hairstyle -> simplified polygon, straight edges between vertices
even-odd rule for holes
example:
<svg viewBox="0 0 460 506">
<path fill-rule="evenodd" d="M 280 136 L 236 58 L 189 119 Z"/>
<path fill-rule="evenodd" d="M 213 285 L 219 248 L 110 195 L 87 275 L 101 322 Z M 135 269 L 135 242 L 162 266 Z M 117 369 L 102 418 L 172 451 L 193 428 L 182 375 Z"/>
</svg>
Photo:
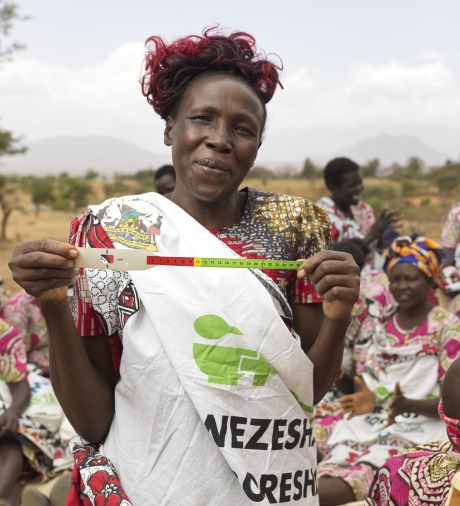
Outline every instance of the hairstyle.
<svg viewBox="0 0 460 506">
<path fill-rule="evenodd" d="M 343 178 L 343 175 L 353 172 L 359 172 L 359 165 L 350 159 L 345 157 L 339 157 L 333 159 L 326 164 L 323 174 L 325 183 L 328 188 L 339 186 L 342 182 Z"/>
<path fill-rule="evenodd" d="M 173 116 L 189 84 L 199 75 L 214 73 L 222 73 L 232 75 L 242 80 L 250 86 L 260 98 L 265 110 L 265 104 L 269 102 L 275 91 L 277 84 L 281 85 L 277 71 L 282 69 L 282 65 L 276 65 L 267 59 L 265 55 L 256 49 L 254 37 L 244 32 L 234 32 L 226 36 L 218 31 L 218 27 L 213 27 L 204 30 L 202 35 L 190 35 L 176 40 L 168 44 L 160 36 L 152 36 L 146 40 L 145 74 L 141 78 L 142 92 L 155 111 L 165 120 L 169 115 Z"/>
<path fill-rule="evenodd" d="M 338 251 L 345 252 L 351 254 L 354 260 L 360 269 L 361 270 L 364 265 L 365 257 L 369 254 L 371 250 L 369 246 L 363 239 L 359 238 L 351 238 L 353 239 L 345 240 L 341 241 L 334 244 L 332 248 L 334 251 Z"/>
<path fill-rule="evenodd" d="M 427 278 L 436 283 L 441 272 L 441 268 L 443 253 L 437 242 L 422 236 L 415 237 L 411 236 L 400 236 L 393 241 L 385 254 L 385 259 L 383 267 L 388 276 L 395 265 L 401 262 L 412 264 L 422 272 Z"/>
<path fill-rule="evenodd" d="M 173 166 L 174 165 L 167 164 L 160 167 L 155 171 L 154 176 L 154 181 L 156 181 L 162 177 L 166 175 L 171 175 L 176 181 L 176 172 Z"/>
</svg>

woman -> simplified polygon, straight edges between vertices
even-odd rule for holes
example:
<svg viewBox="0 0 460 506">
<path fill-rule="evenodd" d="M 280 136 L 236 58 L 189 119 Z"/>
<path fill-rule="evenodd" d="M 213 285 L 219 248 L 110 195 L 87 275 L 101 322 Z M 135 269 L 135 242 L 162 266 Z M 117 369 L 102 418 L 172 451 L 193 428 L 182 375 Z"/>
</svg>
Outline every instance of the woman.
<svg viewBox="0 0 460 506">
<path fill-rule="evenodd" d="M 448 440 L 434 442 L 422 445 L 390 458 L 379 468 L 369 493 L 367 504 L 378 506 L 405 506 L 409 504 L 416 506 L 423 506 L 427 504 L 435 504 L 442 506 L 447 502 L 451 481 L 454 475 L 460 471 L 460 392 L 458 388 L 460 377 L 460 357 L 458 357 L 449 368 L 445 376 L 442 387 L 442 401 L 439 405 L 438 413 L 445 426 L 447 432 Z"/>
<path fill-rule="evenodd" d="M 170 147 L 177 177 L 175 190 L 164 197 L 155 193 L 114 199 L 93 207 L 73 224 L 72 245 L 49 241 L 35 241 L 17 246 L 10 263 L 16 281 L 40 300 L 50 334 L 51 375 L 61 402 L 76 432 L 91 443 L 103 442 L 98 449 L 78 440 L 72 445 L 80 474 L 80 492 L 74 488 L 71 504 L 83 498 L 86 504 L 108 498 L 127 504 L 161 504 L 198 505 L 268 503 L 278 500 L 317 505 L 315 450 L 310 423 L 313 404 L 326 393 L 339 368 L 344 337 L 359 287 L 358 269 L 348 254 L 327 251 L 330 235 L 327 216 L 319 207 L 303 199 L 239 188 L 255 161 L 265 125 L 266 107 L 278 83 L 278 68 L 257 51 L 252 36 L 237 32 L 226 36 L 210 29 L 201 36 L 189 36 L 168 44 L 158 37 L 150 38 L 142 89 L 153 109 L 165 120 L 164 143 Z M 76 246 L 144 249 L 164 255 L 201 257 L 306 258 L 298 272 L 236 269 L 193 269 L 181 267 L 159 267 L 141 272 L 75 268 Z M 66 299 L 67 286 L 75 282 L 76 330 Z M 110 349 L 116 357 L 120 336 L 123 344 L 118 380 Z M 307 357 L 294 337 L 298 332 Z"/>
<path fill-rule="evenodd" d="M 377 248 L 381 248 L 384 234 L 390 234 L 397 235 L 393 227 L 398 225 L 400 219 L 397 213 L 385 208 L 376 220 L 372 207 L 360 199 L 364 188 L 359 165 L 350 159 L 343 157 L 338 157 L 328 162 L 324 168 L 324 181 L 331 195 L 323 197 L 317 201 L 327 210 L 331 220 L 332 230 L 332 239 L 334 243 L 355 238 L 363 239 L 372 250 L 367 257 L 366 265 L 375 268 L 381 268 L 380 257 L 377 252 Z"/>
<path fill-rule="evenodd" d="M 448 368 L 460 351 L 460 319 L 439 306 L 433 306 L 428 296 L 431 288 L 440 275 L 441 250 L 435 241 L 422 237 L 413 238 L 404 236 L 393 241 L 386 256 L 384 268 L 389 278 L 390 290 L 397 304 L 381 309 L 375 300 L 369 307 L 369 314 L 362 323 L 355 352 L 359 357 L 356 370 L 354 393 L 343 396 L 340 400 L 345 417 L 337 422 L 328 440 L 328 448 L 318 468 L 320 504 L 339 504 L 365 498 L 375 471 L 390 456 L 415 444 L 437 440 L 443 436 L 443 425 L 436 417 L 441 382 Z"/>
<path fill-rule="evenodd" d="M 51 387 L 50 380 L 42 376 L 41 372 L 29 358 L 31 337 L 26 330 L 27 326 L 20 328 L 0 316 L 0 505 L 17 504 L 22 484 L 27 480 L 35 480 L 46 481 L 55 471 L 70 464 L 69 455 L 65 456 L 65 446 L 60 440 L 59 429 L 64 416 Z M 9 301 L 0 295 L 4 304 L 0 309 L 0 314 L 10 315 L 9 306 L 18 308 L 17 302 L 22 295 L 17 296 Z M 26 319 L 20 321 L 26 324 Z"/>
</svg>

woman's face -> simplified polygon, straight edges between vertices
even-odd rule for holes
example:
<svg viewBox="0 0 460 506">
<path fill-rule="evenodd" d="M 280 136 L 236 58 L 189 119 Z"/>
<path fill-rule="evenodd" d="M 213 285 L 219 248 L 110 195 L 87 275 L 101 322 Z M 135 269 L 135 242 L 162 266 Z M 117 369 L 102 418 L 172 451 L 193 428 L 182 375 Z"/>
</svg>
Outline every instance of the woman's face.
<svg viewBox="0 0 460 506">
<path fill-rule="evenodd" d="M 426 303 L 431 283 L 429 279 L 414 265 L 404 262 L 399 262 L 391 269 L 389 277 L 390 286 L 390 290 L 400 308 L 408 310 L 415 308 Z"/>
<path fill-rule="evenodd" d="M 258 96 L 248 85 L 235 77 L 224 75 L 210 75 L 196 78 L 189 86 L 184 95 L 174 116 L 167 118 L 164 136 L 165 144 L 172 146 L 172 157 L 177 177 L 176 192 L 201 202 L 223 202 L 234 194 L 254 163 L 260 145 L 265 116 L 263 106 Z"/>
<path fill-rule="evenodd" d="M 332 196 L 334 200 L 338 205 L 349 206 L 358 204 L 363 190 L 364 188 L 361 175 L 359 171 L 354 171 L 345 174 L 342 176 L 341 183 L 331 189 Z"/>
</svg>

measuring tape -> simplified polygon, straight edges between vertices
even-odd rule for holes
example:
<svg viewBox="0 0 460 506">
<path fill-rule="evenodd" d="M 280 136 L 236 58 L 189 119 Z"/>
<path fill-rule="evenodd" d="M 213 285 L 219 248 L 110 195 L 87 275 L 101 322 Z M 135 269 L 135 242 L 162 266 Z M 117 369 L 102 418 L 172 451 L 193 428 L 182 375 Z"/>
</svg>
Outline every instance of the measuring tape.
<svg viewBox="0 0 460 506">
<path fill-rule="evenodd" d="M 98 248 L 77 248 L 80 254 L 76 260 L 76 266 L 90 268 L 116 270 L 143 270 L 162 265 L 167 266 L 194 267 L 235 268 L 243 268 L 283 270 L 297 270 L 303 264 L 302 260 L 293 261 L 277 260 L 234 258 L 175 257 L 177 256 L 163 256 L 152 253 L 146 250 L 128 249 Z"/>
</svg>

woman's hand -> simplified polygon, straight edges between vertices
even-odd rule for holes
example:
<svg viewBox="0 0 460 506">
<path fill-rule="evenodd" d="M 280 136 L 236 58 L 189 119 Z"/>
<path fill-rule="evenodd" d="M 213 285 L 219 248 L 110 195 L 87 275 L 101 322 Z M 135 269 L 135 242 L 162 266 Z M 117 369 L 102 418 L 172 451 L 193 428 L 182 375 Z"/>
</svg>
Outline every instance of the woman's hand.
<svg viewBox="0 0 460 506">
<path fill-rule="evenodd" d="M 311 280 L 315 285 L 317 293 L 323 300 L 323 311 L 325 316 L 331 320 L 337 322 L 342 321 L 350 317 L 351 311 L 359 296 L 360 278 L 360 271 L 352 256 L 348 253 L 329 250 L 322 250 L 303 262 L 298 271 L 298 277 L 303 278 L 308 274 Z"/>
<path fill-rule="evenodd" d="M 401 224 L 402 219 L 399 212 L 395 211 L 385 208 L 373 224 L 366 235 L 365 240 L 369 244 L 376 240 L 380 241 L 384 233 L 389 226 L 393 226 L 396 230 Z"/>
<path fill-rule="evenodd" d="M 408 412 L 407 405 L 407 398 L 402 394 L 399 382 L 396 382 L 393 394 L 388 403 L 388 425 L 394 424 L 397 415 Z"/>
<path fill-rule="evenodd" d="M 20 243 L 14 248 L 12 257 L 9 261 L 9 266 L 12 272 L 14 281 L 20 285 L 26 292 L 35 297 L 42 303 L 52 306 L 59 304 L 66 298 L 68 286 L 74 283 L 79 270 L 75 268 L 75 259 L 78 255 L 78 249 L 67 243 L 46 239 Z"/>
<path fill-rule="evenodd" d="M 16 434 L 19 426 L 19 415 L 14 411 L 10 408 L 7 408 L 0 416 L 0 437 L 8 435 L 12 435 Z"/>
<path fill-rule="evenodd" d="M 343 396 L 342 396 L 339 401 L 341 405 L 343 413 L 348 415 L 348 420 L 355 416 L 372 412 L 376 405 L 374 393 L 370 390 L 367 387 L 363 381 L 359 376 L 355 376 L 354 379 L 355 393 Z"/>
</svg>

